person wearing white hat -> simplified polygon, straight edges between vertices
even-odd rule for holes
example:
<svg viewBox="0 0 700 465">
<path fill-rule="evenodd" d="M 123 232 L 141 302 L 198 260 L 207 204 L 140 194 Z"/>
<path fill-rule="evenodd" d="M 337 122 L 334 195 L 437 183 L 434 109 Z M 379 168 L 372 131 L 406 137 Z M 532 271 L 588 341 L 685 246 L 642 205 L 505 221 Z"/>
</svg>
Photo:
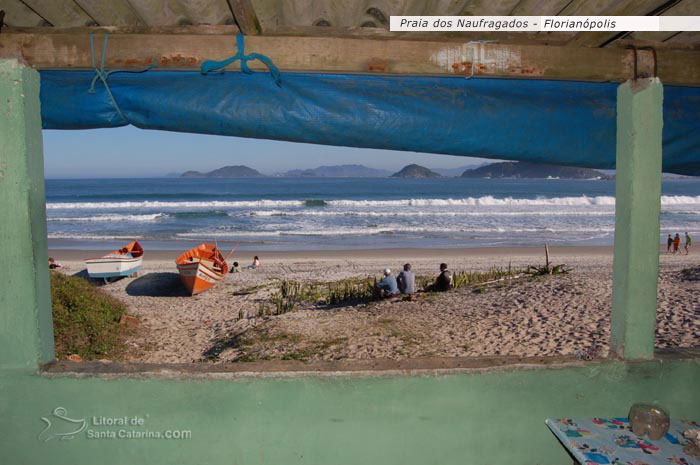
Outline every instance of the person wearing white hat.
<svg viewBox="0 0 700 465">
<path fill-rule="evenodd" d="M 387 268 L 384 271 L 384 277 L 377 283 L 377 287 L 378 295 L 383 298 L 388 298 L 396 296 L 399 292 L 397 282 L 395 277 L 392 273 L 391 269 Z"/>
</svg>

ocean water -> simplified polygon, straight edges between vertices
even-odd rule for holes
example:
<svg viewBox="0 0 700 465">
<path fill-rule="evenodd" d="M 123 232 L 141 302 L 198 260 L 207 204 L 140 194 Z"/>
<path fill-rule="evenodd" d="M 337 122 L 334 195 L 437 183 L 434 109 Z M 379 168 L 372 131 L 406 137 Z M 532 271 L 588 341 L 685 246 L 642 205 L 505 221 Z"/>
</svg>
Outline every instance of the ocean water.
<svg viewBox="0 0 700 465">
<path fill-rule="evenodd" d="M 485 247 L 553 245 L 612 245 L 614 229 L 614 182 L 597 180 L 526 180 L 506 179 L 282 178 L 210 179 L 157 178 L 151 179 L 46 180 L 47 225 L 50 248 L 111 248 L 136 237 L 150 248 L 179 250 L 188 245 L 205 241 L 238 242 L 240 250 L 291 250 L 420 247 Z M 661 219 L 662 235 L 679 232 L 700 233 L 700 180 L 664 180 Z"/>
</svg>

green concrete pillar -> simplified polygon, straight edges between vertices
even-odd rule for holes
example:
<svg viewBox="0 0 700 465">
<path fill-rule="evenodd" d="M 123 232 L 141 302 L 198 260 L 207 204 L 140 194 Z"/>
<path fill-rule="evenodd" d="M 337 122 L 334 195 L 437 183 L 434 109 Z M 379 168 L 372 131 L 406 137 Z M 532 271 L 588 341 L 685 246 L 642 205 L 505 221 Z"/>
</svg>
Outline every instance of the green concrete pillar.
<svg viewBox="0 0 700 465">
<path fill-rule="evenodd" d="M 2 217 L 0 224 L 0 243 L 2 247 L 2 264 L 0 268 L 0 369 L 33 368 L 54 358 L 54 348 L 48 268 L 43 161 L 38 72 L 14 60 L 0 60 L 0 210 Z"/>
<path fill-rule="evenodd" d="M 627 82 L 618 87 L 617 100 L 616 206 L 616 216 L 613 275 L 613 299 L 611 319 L 611 355 L 629 359 L 653 359 L 656 315 L 659 260 L 661 173 L 662 165 L 662 115 L 663 87 L 658 77 Z"/>
</svg>

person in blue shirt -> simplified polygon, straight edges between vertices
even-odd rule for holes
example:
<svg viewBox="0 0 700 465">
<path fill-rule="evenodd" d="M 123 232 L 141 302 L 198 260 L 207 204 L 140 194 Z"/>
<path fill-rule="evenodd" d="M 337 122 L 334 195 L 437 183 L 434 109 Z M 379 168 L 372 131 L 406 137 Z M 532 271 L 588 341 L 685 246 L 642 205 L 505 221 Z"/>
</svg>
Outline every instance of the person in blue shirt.
<svg viewBox="0 0 700 465">
<path fill-rule="evenodd" d="M 377 284 L 377 293 L 379 297 L 384 298 L 388 298 L 396 296 L 399 292 L 397 282 L 395 277 L 389 268 L 384 270 L 384 276 Z"/>
</svg>

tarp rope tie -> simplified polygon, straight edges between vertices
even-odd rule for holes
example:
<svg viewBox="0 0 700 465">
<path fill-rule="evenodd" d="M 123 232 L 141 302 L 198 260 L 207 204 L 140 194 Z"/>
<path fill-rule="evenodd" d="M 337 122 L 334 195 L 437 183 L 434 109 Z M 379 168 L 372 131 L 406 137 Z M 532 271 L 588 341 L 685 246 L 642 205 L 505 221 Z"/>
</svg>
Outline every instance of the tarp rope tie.
<svg viewBox="0 0 700 465">
<path fill-rule="evenodd" d="M 208 60 L 201 64 L 201 74 L 208 74 L 224 68 L 237 60 L 240 60 L 241 71 L 247 74 L 252 74 L 253 72 L 246 63 L 250 60 L 258 60 L 266 65 L 276 85 L 281 87 L 281 77 L 280 72 L 269 57 L 256 53 L 245 54 L 244 49 L 244 37 L 241 33 L 236 36 L 237 48 L 237 53 L 228 59 L 221 61 Z"/>
<path fill-rule="evenodd" d="M 109 76 L 115 73 L 125 72 L 132 73 L 142 73 L 151 69 L 157 66 L 157 62 L 153 62 L 145 68 L 140 70 L 122 69 L 117 69 L 109 71 L 105 71 L 105 62 L 109 33 L 105 32 L 103 44 L 101 60 L 99 69 L 96 64 L 94 46 L 94 33 L 90 32 L 90 47 L 92 64 L 95 74 L 92 80 L 88 93 L 95 94 L 95 86 L 98 79 L 102 81 L 106 91 L 111 100 L 113 105 L 117 112 L 124 122 L 131 124 L 124 114 L 121 110 L 108 84 L 108 80 Z"/>
</svg>

